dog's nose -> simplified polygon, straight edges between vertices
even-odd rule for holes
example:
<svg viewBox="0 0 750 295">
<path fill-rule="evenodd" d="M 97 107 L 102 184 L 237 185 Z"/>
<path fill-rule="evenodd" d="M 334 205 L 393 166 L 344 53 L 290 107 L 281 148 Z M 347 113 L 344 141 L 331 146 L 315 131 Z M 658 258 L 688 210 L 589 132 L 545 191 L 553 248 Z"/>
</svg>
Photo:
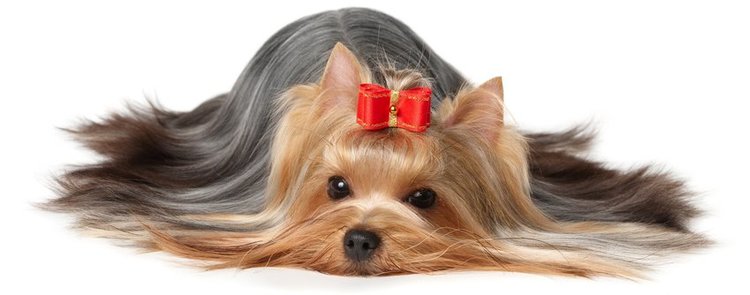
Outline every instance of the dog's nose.
<svg viewBox="0 0 750 295">
<path fill-rule="evenodd" d="M 343 241 L 345 254 L 351 260 L 355 262 L 364 262 L 371 258 L 372 255 L 379 245 L 381 241 L 379 236 L 371 231 L 352 229 L 345 234 Z"/>
</svg>

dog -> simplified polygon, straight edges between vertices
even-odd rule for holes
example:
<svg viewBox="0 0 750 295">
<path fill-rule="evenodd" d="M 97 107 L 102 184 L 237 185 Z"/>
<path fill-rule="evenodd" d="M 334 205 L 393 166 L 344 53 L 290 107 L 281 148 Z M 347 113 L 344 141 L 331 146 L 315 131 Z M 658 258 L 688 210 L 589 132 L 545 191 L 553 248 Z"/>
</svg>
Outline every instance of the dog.
<svg viewBox="0 0 750 295">
<path fill-rule="evenodd" d="M 272 36 L 259 50 L 228 93 L 208 100 L 190 112 L 171 112 L 153 104 L 145 108 L 134 107 L 99 121 L 89 121 L 68 131 L 89 148 L 104 156 L 102 161 L 70 170 L 57 178 L 59 196 L 43 205 L 47 209 L 76 215 L 76 227 L 89 234 L 112 239 L 131 246 L 170 253 L 203 262 L 205 268 L 296 267 L 337 275 L 387 275 L 457 270 L 494 270 L 558 275 L 638 277 L 668 256 L 703 248 L 711 242 L 690 230 L 687 223 L 701 212 L 689 203 L 692 194 L 679 179 L 648 167 L 625 171 L 608 168 L 603 164 L 583 157 L 594 135 L 583 126 L 561 132 L 541 133 L 523 132 L 505 121 L 502 79 L 498 77 L 473 86 L 404 24 L 385 14 L 368 9 L 352 8 L 315 14 L 293 22 Z"/>
</svg>

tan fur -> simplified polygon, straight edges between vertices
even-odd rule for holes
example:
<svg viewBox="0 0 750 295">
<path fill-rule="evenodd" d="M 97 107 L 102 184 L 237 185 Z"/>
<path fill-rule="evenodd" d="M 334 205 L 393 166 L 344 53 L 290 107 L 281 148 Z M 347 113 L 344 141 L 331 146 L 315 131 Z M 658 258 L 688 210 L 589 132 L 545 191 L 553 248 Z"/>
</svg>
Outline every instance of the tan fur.
<svg viewBox="0 0 750 295">
<path fill-rule="evenodd" d="M 427 272 L 458 269 L 499 270 L 551 274 L 588 276 L 600 274 L 634 277 L 649 263 L 637 260 L 651 251 L 686 249 L 699 238 L 660 227 L 625 223 L 584 222 L 565 223 L 552 220 L 535 206 L 530 196 L 526 141 L 515 129 L 504 122 L 502 82 L 498 77 L 476 88 L 466 87 L 453 99 L 446 99 L 433 115 L 432 126 L 426 133 L 415 133 L 400 129 L 365 131 L 353 120 L 357 85 L 369 81 L 370 75 L 340 43 L 334 50 L 318 85 L 299 85 L 287 91 L 278 102 L 283 117 L 273 144 L 271 173 L 268 185 L 269 200 L 265 211 L 257 215 L 200 215 L 185 217 L 239 224 L 275 219 L 274 226 L 259 232 L 188 231 L 151 225 L 146 230 L 129 232 L 150 247 L 185 257 L 211 261 L 210 268 L 275 266 L 304 268 L 340 275 L 378 275 Z M 343 234 L 354 227 L 377 232 L 384 240 L 372 259 L 365 263 L 353 263 L 346 259 L 342 246 Z M 418 209 L 403 201 L 413 189 L 428 187 L 437 192 L 437 204 L 432 208 Z M 396 89 L 429 84 L 414 72 L 394 70 L 386 74 L 389 87 Z M 341 200 L 331 200 L 326 193 L 327 179 L 334 175 L 343 176 L 351 186 L 352 194 Z M 627 239 L 640 239 L 651 248 L 628 252 Z M 656 237 L 669 235 L 674 245 L 666 246 Z M 609 246 L 625 251 L 616 255 L 600 250 Z M 115 231 L 102 230 L 98 235 L 123 236 Z"/>
</svg>

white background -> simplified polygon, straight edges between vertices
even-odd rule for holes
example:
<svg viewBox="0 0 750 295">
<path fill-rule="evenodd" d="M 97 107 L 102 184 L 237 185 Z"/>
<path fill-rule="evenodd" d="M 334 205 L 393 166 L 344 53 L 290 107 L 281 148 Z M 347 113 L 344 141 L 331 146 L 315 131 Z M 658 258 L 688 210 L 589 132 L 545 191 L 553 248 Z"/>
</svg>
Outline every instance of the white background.
<svg viewBox="0 0 750 295">
<path fill-rule="evenodd" d="M 714 1 L 623 1 L 617 5 L 600 1 L 533 1 L 472 3 L 468 1 L 409 3 L 405 1 L 308 1 L 296 4 L 277 1 L 213 2 L 209 3 L 133 1 L 114 4 L 99 1 L 1 2 L 0 7 L 0 124 L 2 137 L 0 203 L 2 223 L 0 294 L 157 294 L 264 294 L 309 291 L 318 293 L 409 294 L 542 294 L 546 292 L 586 294 L 708 292 L 747 294 L 748 239 L 748 143 L 750 84 L 750 10 L 741 2 Z M 702 194 L 698 203 L 708 214 L 695 223 L 695 229 L 712 237 L 719 245 L 700 254 L 683 256 L 651 273 L 650 280 L 636 282 L 611 278 L 576 279 L 495 272 L 471 272 L 379 278 L 350 278 L 329 276 L 309 271 L 278 269 L 229 270 L 205 272 L 181 265 L 164 254 L 138 254 L 132 249 L 118 248 L 105 241 L 82 237 L 67 228 L 71 218 L 37 210 L 30 205 L 53 197 L 51 178 L 68 164 L 90 162 L 96 158 L 54 127 L 72 127 L 78 118 L 96 118 L 123 108 L 125 102 L 144 102 L 144 96 L 156 97 L 166 108 L 187 111 L 211 96 L 227 91 L 253 54 L 274 31 L 304 15 L 349 6 L 364 6 L 380 9 L 406 22 L 443 57 L 476 83 L 500 74 L 504 77 L 508 110 L 520 127 L 535 130 L 557 130 L 573 124 L 593 120 L 601 134 L 593 156 L 623 168 L 652 162 L 672 170 Z"/>
</svg>

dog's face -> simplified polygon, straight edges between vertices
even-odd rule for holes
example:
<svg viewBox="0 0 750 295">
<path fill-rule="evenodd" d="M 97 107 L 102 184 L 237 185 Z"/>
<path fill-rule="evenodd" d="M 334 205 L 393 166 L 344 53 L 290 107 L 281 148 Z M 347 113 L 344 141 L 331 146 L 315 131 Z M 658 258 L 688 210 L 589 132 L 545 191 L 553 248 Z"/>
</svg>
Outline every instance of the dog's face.
<svg viewBox="0 0 750 295">
<path fill-rule="evenodd" d="M 474 268 L 490 267 L 502 264 L 511 267 L 509 262 L 499 260 L 497 252 L 502 250 L 492 240 L 497 226 L 514 227 L 519 220 L 541 218 L 528 201 L 525 146 L 521 136 L 503 125 L 502 87 L 499 78 L 491 80 L 477 88 L 461 91 L 455 99 L 445 99 L 427 132 L 416 133 L 401 129 L 366 131 L 356 124 L 354 115 L 358 84 L 367 79 L 353 55 L 342 47 L 337 47 L 332 54 L 319 85 L 296 87 L 288 92 L 281 107 L 286 110 L 274 146 L 273 166 L 270 180 L 271 206 L 287 212 L 284 229 L 268 241 L 285 250 L 275 259 L 300 264 L 321 271 L 340 274 L 380 274 L 431 271 L 470 265 Z"/>
<path fill-rule="evenodd" d="M 456 197 L 444 173 L 446 159 L 440 155 L 441 143 L 434 138 L 409 134 L 405 131 L 391 132 L 371 132 L 359 130 L 350 130 L 325 141 L 320 158 L 314 161 L 314 165 L 303 183 L 289 212 L 288 223 L 293 224 L 318 223 L 312 227 L 321 227 L 314 239 L 305 241 L 300 247 L 328 249 L 330 253 L 321 261 L 325 271 L 339 273 L 361 273 L 372 274 L 402 271 L 405 265 L 418 269 L 428 267 L 416 265 L 412 261 L 436 259 L 439 253 L 449 248 L 459 236 L 476 235 L 482 232 L 473 219 L 466 204 Z"/>
</svg>

